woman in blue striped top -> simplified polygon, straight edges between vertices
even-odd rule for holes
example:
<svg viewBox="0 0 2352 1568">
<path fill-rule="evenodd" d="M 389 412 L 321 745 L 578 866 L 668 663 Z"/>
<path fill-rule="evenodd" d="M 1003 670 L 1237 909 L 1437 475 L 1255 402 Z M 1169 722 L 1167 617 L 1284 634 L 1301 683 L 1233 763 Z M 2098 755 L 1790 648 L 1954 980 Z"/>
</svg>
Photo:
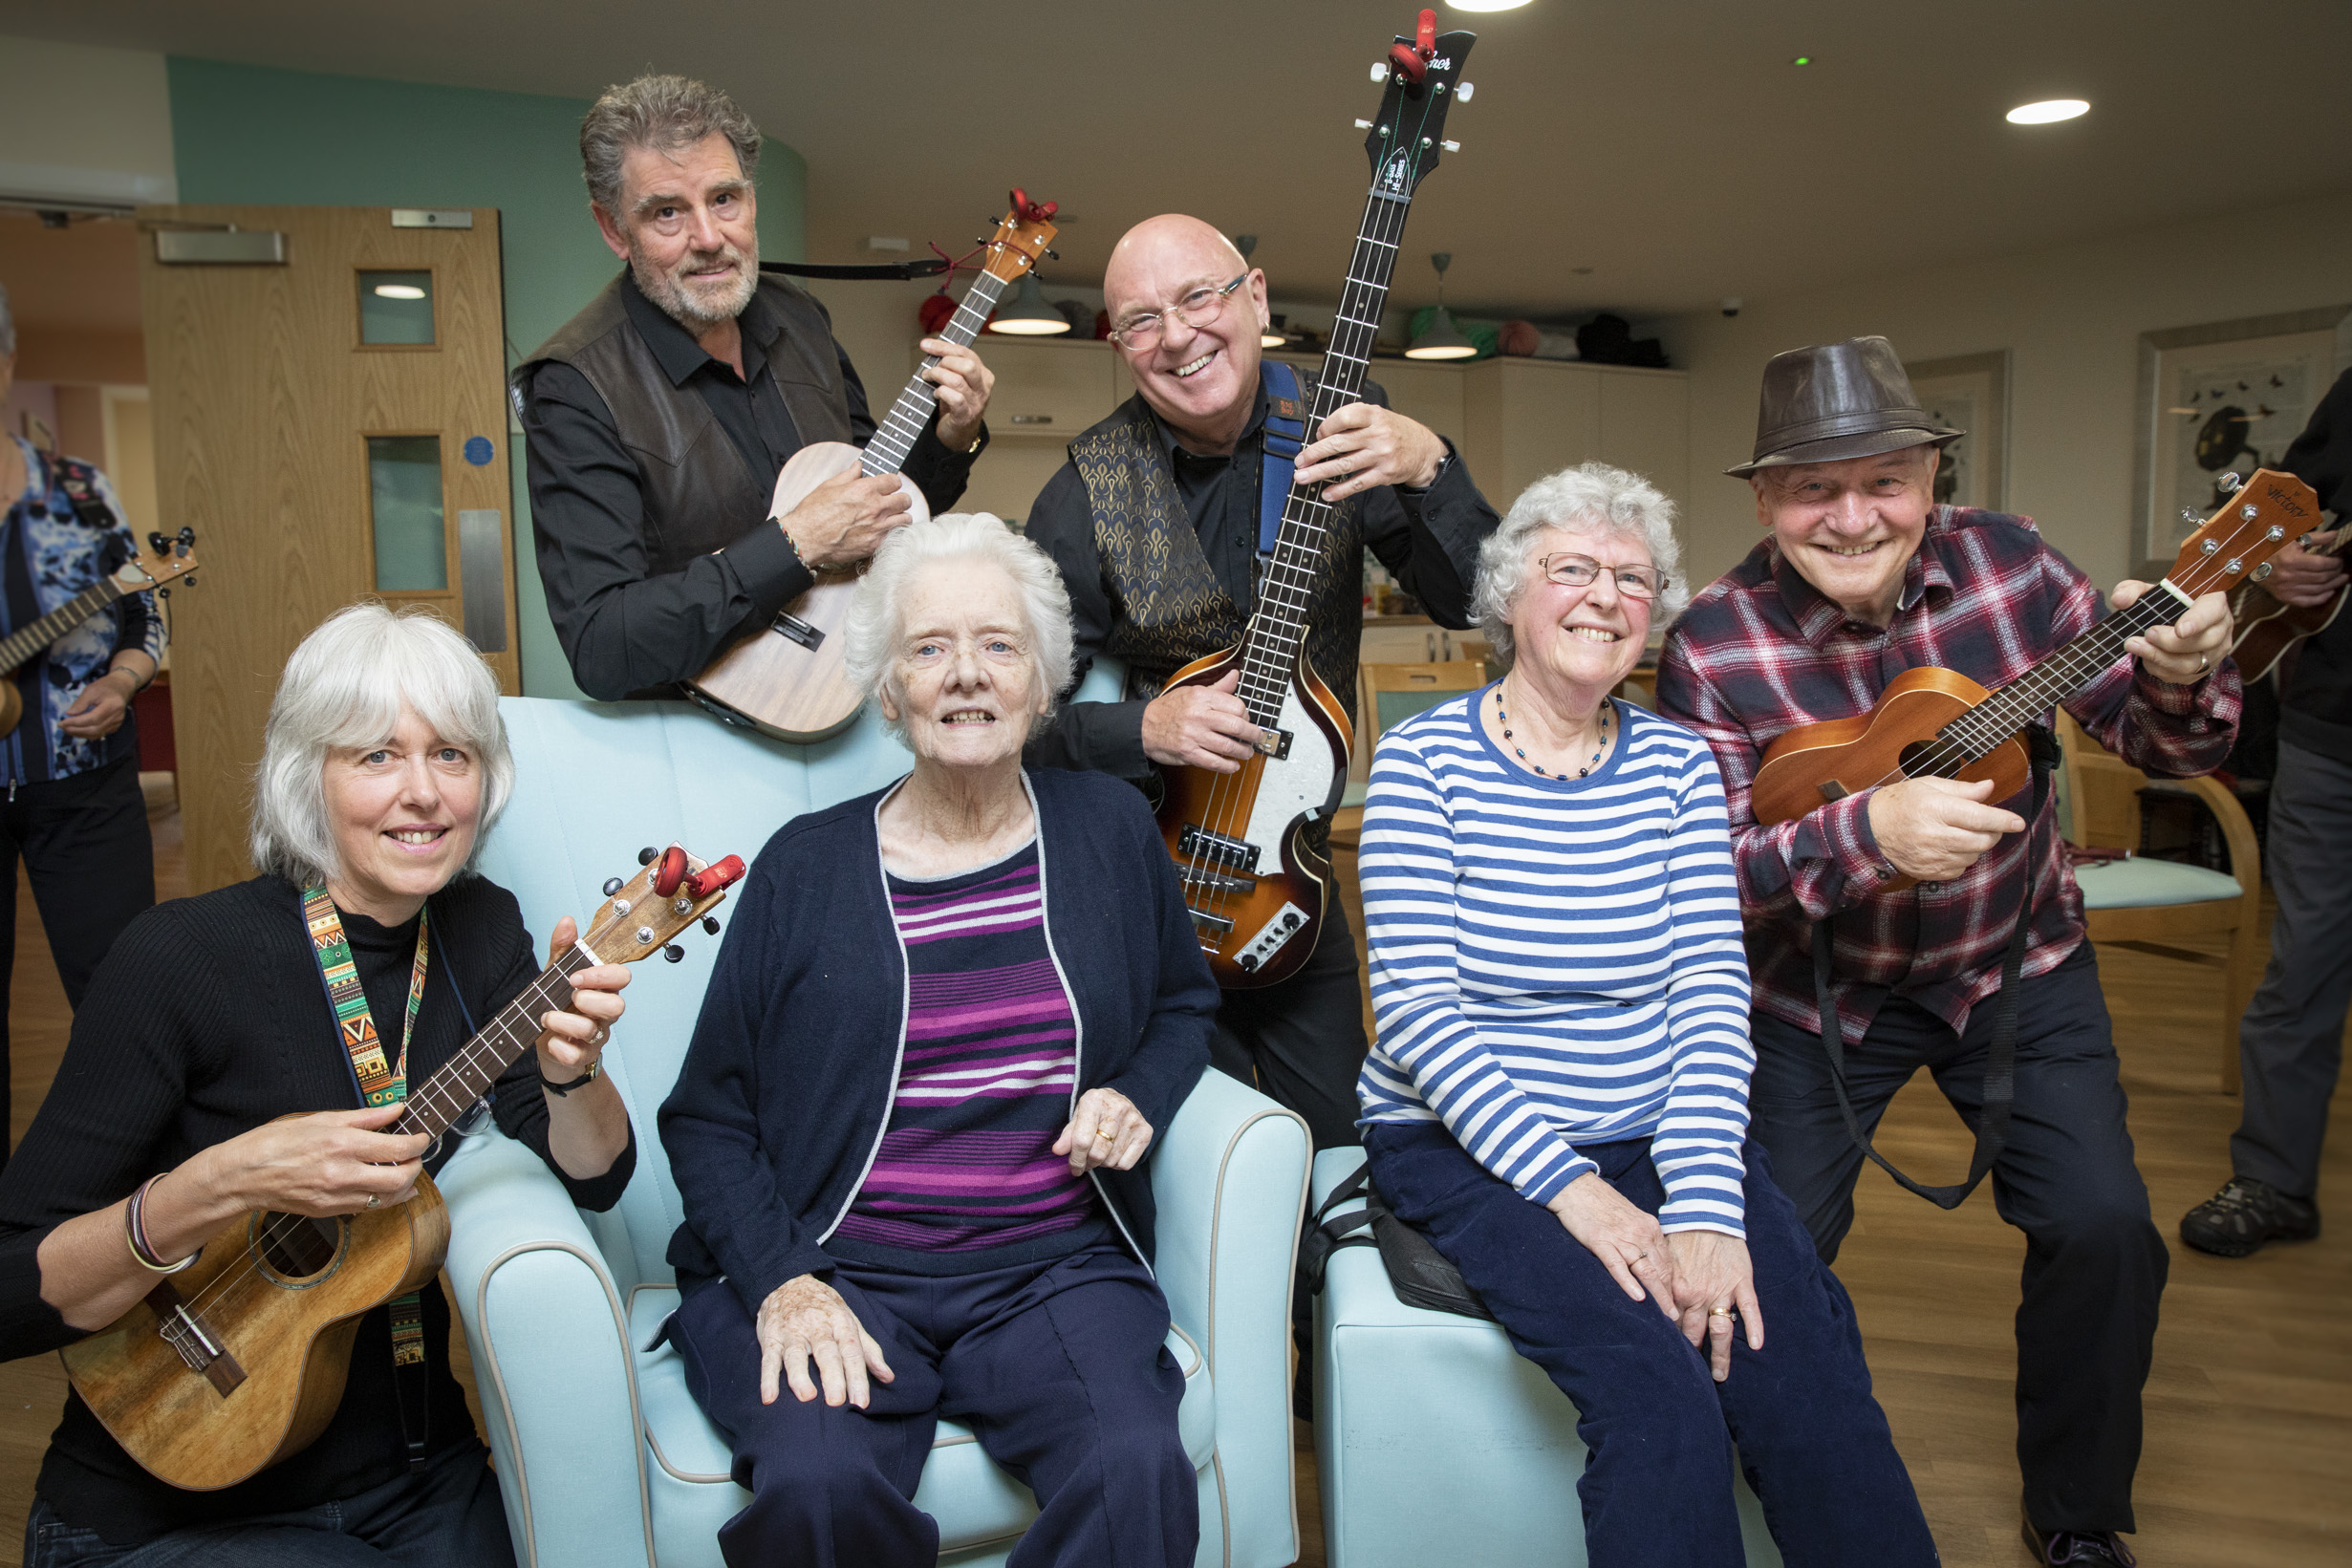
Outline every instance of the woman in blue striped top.
<svg viewBox="0 0 2352 1568">
<path fill-rule="evenodd" d="M 1749 985 L 1721 780 L 1704 741 L 1610 695 L 1638 659 L 1677 562 L 1670 502 L 1637 476 L 1592 462 L 1531 485 L 1481 550 L 1476 602 L 1504 677 L 1388 731 L 1375 752 L 1359 863 L 1378 1038 L 1359 1082 L 1372 1181 L 1390 1205 L 1457 1265 L 1515 1342 L 1572 1399 L 1593 1458 L 1579 1486 L 1595 1568 L 1742 1561 L 1731 1476 L 1734 1440 L 1790 1564 L 1928 1565 L 1936 1552 L 1869 1384 L 1850 1304 L 1747 1139 Z"/>
</svg>

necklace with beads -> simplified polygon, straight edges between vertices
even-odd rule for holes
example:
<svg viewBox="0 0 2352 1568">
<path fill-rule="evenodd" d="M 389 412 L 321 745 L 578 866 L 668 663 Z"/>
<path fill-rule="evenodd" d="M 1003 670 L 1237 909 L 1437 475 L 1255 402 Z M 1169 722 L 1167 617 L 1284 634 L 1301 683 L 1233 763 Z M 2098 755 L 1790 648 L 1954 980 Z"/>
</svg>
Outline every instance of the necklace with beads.
<svg viewBox="0 0 2352 1568">
<path fill-rule="evenodd" d="M 1600 711 L 1600 722 L 1597 747 L 1588 763 L 1575 772 L 1574 779 L 1583 780 L 1599 764 L 1608 745 L 1610 720 L 1613 713 L 1613 702 L 1605 697 Z M 1495 689 L 1499 724 L 1505 741 L 1514 740 L 1503 702 L 1502 684 L 1498 683 Z M 1519 760 L 1540 776 L 1564 779 L 1568 777 L 1565 772 L 1552 773 L 1527 757 L 1525 751 L 1514 744 L 1513 749 Z"/>
</svg>

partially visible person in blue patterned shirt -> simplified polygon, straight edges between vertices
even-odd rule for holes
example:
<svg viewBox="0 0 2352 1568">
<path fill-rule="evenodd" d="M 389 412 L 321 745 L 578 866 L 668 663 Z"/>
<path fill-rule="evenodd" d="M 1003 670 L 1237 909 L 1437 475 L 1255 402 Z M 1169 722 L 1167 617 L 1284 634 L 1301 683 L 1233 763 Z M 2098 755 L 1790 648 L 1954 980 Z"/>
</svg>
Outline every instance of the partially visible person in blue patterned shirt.
<svg viewBox="0 0 2352 1568">
<path fill-rule="evenodd" d="M 21 855 L 70 1005 L 77 1008 L 94 972 L 122 928 L 155 902 L 152 844 L 138 777 L 137 738 L 129 701 L 156 674 L 166 636 L 151 594 L 141 591 L 98 612 L 9 675 L 23 700 L 23 718 L 0 748 L 0 1167 L 5 1165 L 10 1120 L 7 1015 L 14 945 L 16 863 Z M 95 465 L 43 453 L 13 434 L 0 440 L 0 494 L 8 508 L 0 531 L 0 637 L 32 623 L 112 573 L 136 551 L 135 540 L 109 483 Z M 0 287 L 0 399 L 13 384 L 16 333 L 6 290 Z"/>
</svg>

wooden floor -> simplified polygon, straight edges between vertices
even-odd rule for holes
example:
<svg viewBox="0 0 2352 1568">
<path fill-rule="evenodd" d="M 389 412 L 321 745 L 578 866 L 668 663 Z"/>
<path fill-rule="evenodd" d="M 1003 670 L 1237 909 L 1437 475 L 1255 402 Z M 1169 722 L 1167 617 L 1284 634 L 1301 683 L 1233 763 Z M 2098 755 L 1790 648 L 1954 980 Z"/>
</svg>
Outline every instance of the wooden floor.
<svg viewBox="0 0 2352 1568">
<path fill-rule="evenodd" d="M 2341 1227 L 2320 1240 L 2230 1263 L 2175 1245 L 2147 1403 L 2147 1443 L 2137 1492 L 2140 1531 L 2132 1543 L 2146 1568 L 2342 1568 L 2352 1561 L 2352 1350 L 2341 1326 L 2352 1293 L 2352 1232 Z M 1949 1568 L 2020 1568 L 2032 1559 L 2018 1541 L 2011 1332 L 2023 1243 L 1996 1217 L 1987 1190 L 1947 1215 L 1866 1171 L 1839 1270 L 1858 1306 L 1878 1390 Z M 2159 1226 L 2171 1240 L 2178 1216 L 2227 1176 L 2226 1146 L 2238 1103 L 2217 1092 L 2219 1001 L 2210 972 L 2126 952 L 2099 956 L 2132 1106 L 2132 1125 Z M 11 1032 L 16 1136 L 20 1136 L 54 1071 L 67 1036 L 68 1013 L 28 893 L 20 891 Z M 33 1477 L 64 1391 L 54 1356 L 0 1365 L 0 1568 L 16 1565 Z M 1964 1171 L 1971 1141 L 1923 1076 L 1895 1100 L 1880 1142 L 1891 1159 L 1929 1180 Z M 177 817 L 166 785 L 149 789 L 162 897 L 185 891 Z M 1324 1564 L 1310 1432 L 1299 1428 L 1301 1523 L 1310 1568 Z M 2322 1175 L 2322 1207 L 2352 1192 L 2352 1129 L 2338 1137 Z M 2352 1128 L 2352 1105 L 2339 1088 L 2337 1125 Z"/>
</svg>

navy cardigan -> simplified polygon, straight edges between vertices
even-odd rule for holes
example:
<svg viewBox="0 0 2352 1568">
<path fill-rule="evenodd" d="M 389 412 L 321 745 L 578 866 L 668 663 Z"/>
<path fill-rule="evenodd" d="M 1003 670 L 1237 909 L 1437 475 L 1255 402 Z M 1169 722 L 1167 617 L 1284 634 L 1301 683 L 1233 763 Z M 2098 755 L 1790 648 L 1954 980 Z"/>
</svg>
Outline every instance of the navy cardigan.
<svg viewBox="0 0 2352 1568">
<path fill-rule="evenodd" d="M 908 966 L 890 910 L 874 819 L 887 789 L 788 822 L 764 848 L 742 885 L 683 1066 L 658 1122 L 685 1214 L 667 1253 L 686 1294 L 725 1277 L 751 1315 L 779 1284 L 835 1266 L 823 1245 L 851 1206 L 888 1122 L 905 1037 Z M 1041 769 L 1024 774 L 1036 807 L 1047 943 L 1075 1003 L 1078 1068 L 1072 1098 L 1098 1085 L 1121 1092 L 1160 1134 L 1204 1071 L 1218 996 L 1154 820 L 1133 785 L 1101 774 Z M 1153 1254 L 1153 1207 L 1147 1161 L 1129 1172 L 1097 1170 L 1097 1186 L 1127 1239 L 1148 1265 Z"/>
</svg>

